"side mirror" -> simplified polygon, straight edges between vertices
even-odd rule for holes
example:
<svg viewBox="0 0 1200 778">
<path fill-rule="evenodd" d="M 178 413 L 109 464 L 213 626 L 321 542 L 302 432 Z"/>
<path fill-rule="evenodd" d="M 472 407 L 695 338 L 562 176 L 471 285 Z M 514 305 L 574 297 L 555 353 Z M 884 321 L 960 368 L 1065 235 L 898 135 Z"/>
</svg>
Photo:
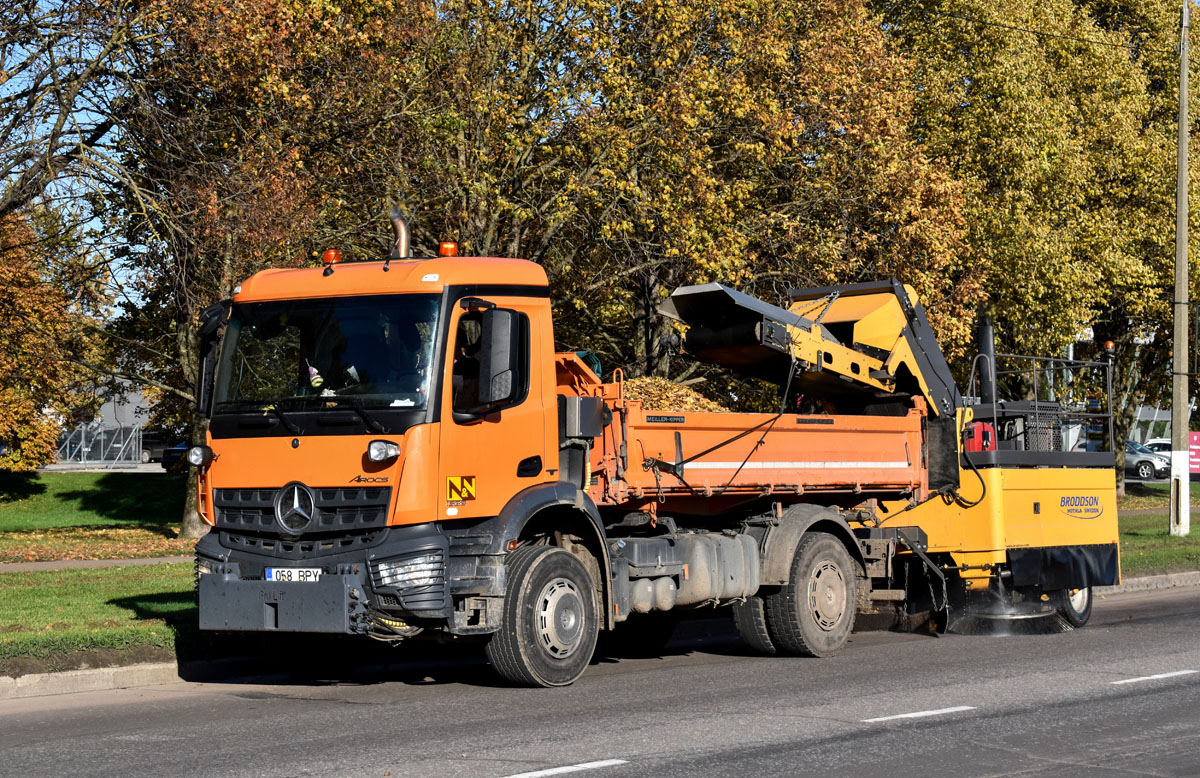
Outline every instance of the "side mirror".
<svg viewBox="0 0 1200 778">
<path fill-rule="evenodd" d="M 521 358 L 520 316 L 516 311 L 491 307 L 483 313 L 481 330 L 479 403 L 484 410 L 504 405 L 516 399 L 524 383 L 521 374 Z"/>
<path fill-rule="evenodd" d="M 200 340 L 200 360 L 196 395 L 197 407 L 204 416 L 211 416 L 211 407 L 213 396 L 214 378 L 219 340 L 220 326 L 227 321 L 231 307 L 231 300 L 224 300 L 206 308 L 201 314 L 198 332 Z"/>
</svg>

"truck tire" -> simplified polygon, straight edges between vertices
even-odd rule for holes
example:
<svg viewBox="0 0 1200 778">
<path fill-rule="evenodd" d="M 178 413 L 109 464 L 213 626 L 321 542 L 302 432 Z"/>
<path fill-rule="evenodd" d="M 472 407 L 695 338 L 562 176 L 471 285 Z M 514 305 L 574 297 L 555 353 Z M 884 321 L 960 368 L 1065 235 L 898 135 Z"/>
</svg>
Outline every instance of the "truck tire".
<svg viewBox="0 0 1200 778">
<path fill-rule="evenodd" d="M 492 665 L 503 678 L 517 685 L 549 687 L 569 685 L 580 677 L 591 661 L 597 641 L 598 625 L 591 576 L 581 561 L 563 549 L 545 546 L 525 546 L 510 552 L 506 558 L 507 588 L 500 630 L 492 635 L 485 649 Z"/>
<path fill-rule="evenodd" d="M 756 595 L 747 598 L 744 602 L 736 603 L 733 607 L 734 622 L 738 632 L 744 642 L 757 651 L 769 655 L 775 655 L 779 652 L 768 631 L 765 613 L 765 603 L 762 597 Z"/>
<path fill-rule="evenodd" d="M 1078 628 L 1085 626 L 1090 619 L 1093 601 L 1091 586 L 1072 590 L 1061 590 L 1053 593 L 1052 600 L 1059 615 L 1072 626 Z"/>
<path fill-rule="evenodd" d="M 853 562 L 843 543 L 822 531 L 802 535 L 795 551 L 789 580 L 778 592 L 765 598 L 765 615 L 768 632 L 779 653 L 815 657 L 831 656 L 840 651 L 850 635 L 856 615 L 856 573 Z"/>
</svg>

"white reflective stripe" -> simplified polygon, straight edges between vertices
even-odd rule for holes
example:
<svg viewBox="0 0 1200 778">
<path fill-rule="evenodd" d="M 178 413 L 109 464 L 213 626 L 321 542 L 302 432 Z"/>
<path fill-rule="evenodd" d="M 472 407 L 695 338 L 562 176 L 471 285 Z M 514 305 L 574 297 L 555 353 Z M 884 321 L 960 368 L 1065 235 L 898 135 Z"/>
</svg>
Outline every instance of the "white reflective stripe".
<svg viewBox="0 0 1200 778">
<path fill-rule="evenodd" d="M 849 462 L 823 461 L 771 462 L 746 462 L 743 467 L 742 462 L 721 462 L 699 461 L 684 464 L 684 469 L 709 470 L 736 469 L 740 467 L 745 470 L 794 469 L 906 469 L 911 466 L 907 461 L 874 462 L 869 461 Z"/>
<path fill-rule="evenodd" d="M 612 759 L 553 768 L 505 776 L 505 778 L 538 778 L 600 768 L 625 764 L 627 760 Z"/>
</svg>

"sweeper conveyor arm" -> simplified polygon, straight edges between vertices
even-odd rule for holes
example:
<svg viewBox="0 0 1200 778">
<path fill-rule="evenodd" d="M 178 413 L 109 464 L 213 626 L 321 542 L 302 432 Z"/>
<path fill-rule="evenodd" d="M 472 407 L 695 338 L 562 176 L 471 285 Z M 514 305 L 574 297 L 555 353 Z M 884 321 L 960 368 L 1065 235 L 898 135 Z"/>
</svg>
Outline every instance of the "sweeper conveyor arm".
<svg viewBox="0 0 1200 778">
<path fill-rule="evenodd" d="M 902 394 L 923 396 L 934 416 L 951 418 L 962 400 L 924 312 L 911 289 L 894 280 L 791 291 L 791 306 L 786 310 L 716 283 L 678 288 L 662 307 L 662 313 L 688 326 L 684 348 L 694 356 L 740 373 L 785 385 L 793 360 L 796 368 L 792 384 L 801 391 L 842 395 L 857 392 L 882 396 Z"/>
</svg>

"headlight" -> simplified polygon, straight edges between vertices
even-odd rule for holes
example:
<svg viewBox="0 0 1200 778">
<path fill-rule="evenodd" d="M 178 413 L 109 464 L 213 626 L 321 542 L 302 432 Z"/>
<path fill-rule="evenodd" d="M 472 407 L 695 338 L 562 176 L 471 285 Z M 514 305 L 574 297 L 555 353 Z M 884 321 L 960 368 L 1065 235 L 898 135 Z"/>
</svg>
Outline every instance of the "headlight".
<svg viewBox="0 0 1200 778">
<path fill-rule="evenodd" d="M 369 461 L 374 462 L 385 462 L 399 456 L 401 452 L 400 446 L 394 442 L 382 440 L 376 440 L 370 442 L 368 446 L 367 456 Z"/>
<path fill-rule="evenodd" d="M 211 462 L 213 458 L 213 451 L 207 446 L 195 446 L 188 449 L 186 456 L 188 463 L 194 466 L 199 467 L 205 466 Z"/>
<path fill-rule="evenodd" d="M 445 572 L 441 552 L 402 559 L 382 560 L 376 564 L 379 583 L 384 586 L 402 589 L 412 587 L 428 586 L 439 582 Z"/>
</svg>

